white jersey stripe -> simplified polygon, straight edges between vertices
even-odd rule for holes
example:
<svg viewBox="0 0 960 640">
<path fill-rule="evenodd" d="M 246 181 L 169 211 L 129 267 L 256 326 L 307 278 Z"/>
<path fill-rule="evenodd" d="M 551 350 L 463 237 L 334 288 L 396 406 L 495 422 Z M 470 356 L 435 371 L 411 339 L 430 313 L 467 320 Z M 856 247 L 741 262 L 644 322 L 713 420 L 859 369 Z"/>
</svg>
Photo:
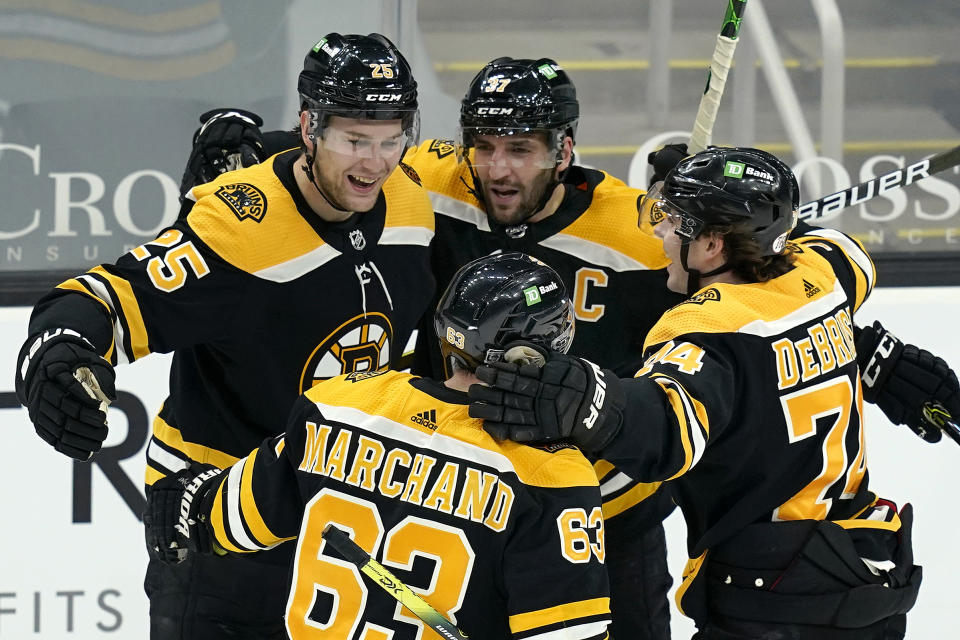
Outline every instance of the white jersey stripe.
<svg viewBox="0 0 960 640">
<path fill-rule="evenodd" d="M 793 328 L 807 324 L 816 319 L 829 313 L 838 307 L 847 304 L 847 297 L 839 281 L 835 280 L 834 288 L 831 293 L 811 302 L 780 318 L 772 320 L 764 320 L 760 319 L 752 321 L 739 328 L 737 332 L 764 337 L 770 337 L 779 335 Z"/>
<path fill-rule="evenodd" d="M 607 629 L 609 623 L 608 619 L 599 621 L 570 626 L 539 634 L 527 636 L 523 640 L 579 640 L 596 637 L 604 633 Z"/>
<path fill-rule="evenodd" d="M 875 272 L 871 261 L 868 255 L 862 250 L 858 244 L 846 235 L 836 230 L 823 228 L 810 231 L 804 234 L 805 236 L 822 237 L 842 247 L 847 254 L 860 268 L 863 272 L 866 278 L 868 287 L 868 292 L 873 289 L 875 278 Z"/>
<path fill-rule="evenodd" d="M 407 227 L 385 227 L 378 244 L 383 245 L 412 245 L 429 246 L 434 234 L 430 229 L 424 227 L 411 226 Z"/>
<path fill-rule="evenodd" d="M 353 425 L 360 429 L 375 433 L 379 433 L 415 447 L 430 449 L 449 456 L 474 461 L 506 473 L 515 472 L 515 468 L 511 460 L 502 454 L 470 444 L 444 434 L 435 432 L 426 433 L 414 428 L 394 421 L 382 416 L 368 414 L 356 408 L 328 405 L 317 402 L 316 405 L 325 418 Z"/>
<path fill-rule="evenodd" d="M 650 270 L 648 266 L 612 248 L 570 234 L 558 233 L 539 242 L 542 246 L 568 254 L 586 262 L 609 268 L 618 272 L 644 270 Z"/>
<path fill-rule="evenodd" d="M 126 364 L 132 361 L 132 360 L 125 350 L 124 343 L 125 334 L 120 319 L 120 314 L 115 307 L 113 300 L 106 286 L 98 279 L 88 274 L 77 276 L 77 279 L 84 281 L 96 295 L 109 306 L 116 319 L 113 324 L 114 341 L 118 364 Z"/>
<path fill-rule="evenodd" d="M 256 271 L 252 275 L 267 280 L 282 283 L 291 281 L 312 271 L 342 254 L 330 245 L 324 245 L 302 255 L 282 263 Z"/>
<path fill-rule="evenodd" d="M 631 478 L 622 472 L 617 472 L 614 476 L 600 485 L 601 496 L 605 498 L 609 495 L 625 487 L 634 481 Z"/>
<path fill-rule="evenodd" d="M 250 539 L 243 527 L 243 519 L 240 508 L 240 485 L 244 467 L 249 458 L 244 458 L 230 468 L 227 483 L 227 514 L 230 534 L 242 549 L 256 551 L 266 548 Z"/>
<path fill-rule="evenodd" d="M 478 207 L 437 192 L 430 192 L 429 195 L 435 213 L 460 220 L 474 225 L 478 230 L 489 232 L 490 228 L 485 211 Z"/>
</svg>

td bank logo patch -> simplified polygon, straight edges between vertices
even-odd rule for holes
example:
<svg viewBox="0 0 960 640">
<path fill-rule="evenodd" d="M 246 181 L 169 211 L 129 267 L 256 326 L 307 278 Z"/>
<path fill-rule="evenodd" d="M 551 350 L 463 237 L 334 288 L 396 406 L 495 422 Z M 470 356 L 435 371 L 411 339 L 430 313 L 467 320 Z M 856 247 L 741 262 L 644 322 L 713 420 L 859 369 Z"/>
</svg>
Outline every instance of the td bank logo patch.
<svg viewBox="0 0 960 640">
<path fill-rule="evenodd" d="M 526 306 L 531 306 L 541 302 L 541 298 L 540 293 L 537 286 L 532 286 L 523 290 L 525 298 Z"/>
<path fill-rule="evenodd" d="M 217 197 L 227 205 L 230 209 L 241 221 L 249 217 L 259 224 L 265 215 L 267 208 L 267 202 L 264 193 L 253 185 L 246 183 L 222 185 L 215 193 Z"/>
<path fill-rule="evenodd" d="M 724 176 L 739 179 L 743 177 L 745 167 L 744 163 L 731 161 L 727 161 L 724 167 Z"/>
</svg>

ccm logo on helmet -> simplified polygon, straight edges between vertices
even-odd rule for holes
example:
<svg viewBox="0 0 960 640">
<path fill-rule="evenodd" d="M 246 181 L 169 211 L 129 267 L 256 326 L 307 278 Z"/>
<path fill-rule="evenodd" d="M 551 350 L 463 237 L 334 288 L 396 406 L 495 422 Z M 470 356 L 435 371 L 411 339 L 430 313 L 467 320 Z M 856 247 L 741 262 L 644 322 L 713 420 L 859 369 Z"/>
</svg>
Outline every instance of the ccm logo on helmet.
<svg viewBox="0 0 960 640">
<path fill-rule="evenodd" d="M 368 94 L 366 97 L 366 101 L 371 102 L 397 102 L 401 101 L 402 97 L 400 94 Z"/>
<path fill-rule="evenodd" d="M 583 423 L 587 429 L 592 429 L 599 415 L 600 408 L 602 409 L 605 399 L 605 389 L 606 387 L 603 374 L 600 368 L 595 364 L 586 360 L 582 360 L 591 368 L 597 384 L 595 388 L 588 415 L 584 418 Z"/>
<path fill-rule="evenodd" d="M 477 113 L 483 115 L 511 115 L 515 108 L 498 107 L 477 107 Z"/>
</svg>

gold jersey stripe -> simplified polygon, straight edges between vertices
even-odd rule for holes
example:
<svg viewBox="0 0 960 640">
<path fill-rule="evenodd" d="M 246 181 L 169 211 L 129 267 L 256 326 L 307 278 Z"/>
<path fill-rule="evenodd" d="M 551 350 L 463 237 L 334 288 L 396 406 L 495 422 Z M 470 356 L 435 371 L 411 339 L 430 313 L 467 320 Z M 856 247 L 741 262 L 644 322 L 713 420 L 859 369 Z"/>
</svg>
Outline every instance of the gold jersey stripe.
<svg viewBox="0 0 960 640">
<path fill-rule="evenodd" d="M 258 458 L 259 448 L 250 454 L 244 467 L 240 483 L 240 498 L 241 514 L 255 540 L 263 547 L 270 547 L 282 541 L 293 538 L 280 538 L 270 530 L 259 511 L 253 492 L 252 480 L 254 471 L 254 464 Z"/>
<path fill-rule="evenodd" d="M 111 287 L 120 305 L 123 316 L 126 322 L 132 351 L 131 356 L 134 361 L 150 353 L 148 336 L 146 327 L 142 317 L 136 297 L 130 284 L 127 280 L 120 278 L 109 273 L 100 265 L 88 271 L 105 279 Z"/>
<path fill-rule="evenodd" d="M 513 633 L 521 633 L 533 629 L 559 623 L 597 615 L 609 614 L 609 598 L 605 597 L 567 603 L 540 610 L 509 616 L 509 626 Z"/>
<path fill-rule="evenodd" d="M 184 441 L 179 429 L 167 424 L 158 414 L 153 423 L 153 437 L 168 446 L 183 453 L 192 460 L 202 463 L 208 463 L 223 469 L 227 468 L 241 459 L 213 448 L 198 444 Z"/>
<path fill-rule="evenodd" d="M 72 278 L 62 283 L 58 284 L 56 288 L 82 293 L 92 299 L 104 306 L 108 314 L 112 317 L 112 312 L 110 306 L 104 301 L 90 291 L 76 278 Z M 113 362 L 112 358 L 114 353 L 115 344 L 112 332 L 111 333 L 111 341 L 109 346 L 103 357 L 108 361 Z"/>
<path fill-rule="evenodd" d="M 652 483 L 640 483 L 634 486 L 621 495 L 613 499 L 602 502 L 603 518 L 608 519 L 624 512 L 642 502 L 655 493 L 662 483 L 658 482 Z"/>
<path fill-rule="evenodd" d="M 157 470 L 148 464 L 145 470 L 145 483 L 147 486 L 151 486 L 158 480 L 166 476 L 165 474 Z"/>
<path fill-rule="evenodd" d="M 706 551 L 697 558 L 688 560 L 682 573 L 682 581 L 675 594 L 675 602 L 680 613 L 684 615 L 688 615 L 684 610 L 682 604 L 682 599 L 688 589 L 695 579 L 702 567 L 707 554 Z"/>
</svg>

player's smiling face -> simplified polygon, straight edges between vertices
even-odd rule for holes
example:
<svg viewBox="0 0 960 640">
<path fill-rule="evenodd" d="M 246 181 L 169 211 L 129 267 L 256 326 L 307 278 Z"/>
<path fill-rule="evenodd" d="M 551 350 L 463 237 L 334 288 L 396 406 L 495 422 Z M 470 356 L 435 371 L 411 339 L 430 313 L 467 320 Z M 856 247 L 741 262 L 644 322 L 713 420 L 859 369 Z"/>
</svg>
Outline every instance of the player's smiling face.
<svg viewBox="0 0 960 640">
<path fill-rule="evenodd" d="M 374 206 L 383 184 L 399 163 L 406 141 L 400 120 L 365 120 L 331 116 L 317 145 L 314 171 L 318 184 L 328 199 L 348 211 L 368 211 Z"/>
<path fill-rule="evenodd" d="M 488 216 L 499 224 L 508 226 L 520 224 L 535 213 L 556 172 L 555 155 L 547 146 L 541 133 L 524 133 L 504 136 L 488 135 L 476 135 L 474 143 L 474 156 L 473 163 L 481 182 L 484 202 Z"/>
</svg>

